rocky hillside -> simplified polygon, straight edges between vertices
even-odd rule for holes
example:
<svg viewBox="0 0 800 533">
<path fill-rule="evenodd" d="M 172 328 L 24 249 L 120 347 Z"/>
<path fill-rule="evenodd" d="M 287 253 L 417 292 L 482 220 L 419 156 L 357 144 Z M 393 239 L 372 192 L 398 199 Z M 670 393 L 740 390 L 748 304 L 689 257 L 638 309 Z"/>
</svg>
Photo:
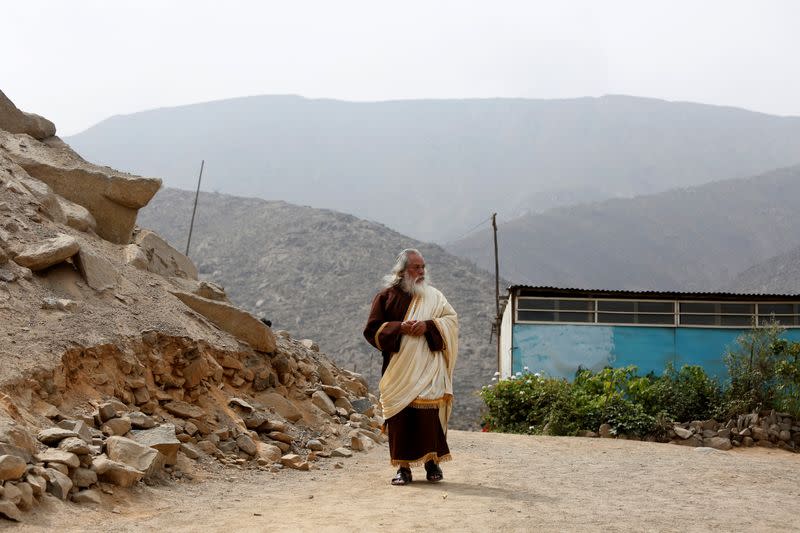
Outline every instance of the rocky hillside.
<svg viewBox="0 0 800 533">
<path fill-rule="evenodd" d="M 543 214 L 526 216 L 501 225 L 498 232 L 501 274 L 516 283 L 578 287 L 625 289 L 695 290 L 706 291 L 724 288 L 739 273 L 753 265 L 798 246 L 800 242 L 800 220 L 795 199 L 800 197 L 800 166 L 794 166 L 743 179 L 726 180 L 690 188 L 678 189 L 654 195 L 551 210 Z M 463 257 L 475 258 L 479 266 L 493 265 L 490 233 L 482 231 L 448 246 L 448 251 Z"/>
<path fill-rule="evenodd" d="M 340 366 L 364 374 L 374 387 L 380 376 L 380 354 L 364 341 L 362 331 L 373 295 L 378 290 L 381 277 L 389 271 L 398 252 L 405 247 L 418 247 L 425 256 L 434 285 L 444 292 L 459 314 L 461 322 L 460 352 L 455 385 L 457 396 L 453 417 L 454 427 L 476 427 L 480 401 L 473 393 L 489 381 L 496 368 L 496 350 L 489 338 L 494 310 L 494 277 L 465 260 L 452 256 L 437 246 L 416 241 L 378 224 L 340 213 L 278 202 L 202 193 L 199 200 L 190 253 L 202 277 L 212 278 L 224 285 L 232 300 L 244 308 L 272 321 L 275 327 L 288 330 L 295 336 L 313 338 Z M 160 233 L 177 248 L 185 249 L 194 198 L 193 192 L 165 188 L 140 212 L 139 223 Z"/>
<path fill-rule="evenodd" d="M 728 290 L 739 292 L 754 292 L 784 294 L 800 294 L 800 246 L 786 253 L 771 258 L 748 269 L 735 277 L 728 286 Z"/>
<path fill-rule="evenodd" d="M 378 222 L 418 239 L 443 243 L 455 239 L 494 210 L 503 218 L 579 202 L 646 194 L 759 173 L 800 162 L 800 118 L 773 116 L 732 108 L 622 96 L 552 100 L 512 99 L 420 100 L 360 103 L 286 96 L 255 96 L 114 116 L 67 140 L 77 150 L 96 161 L 135 172 L 163 176 L 168 187 L 193 190 L 200 160 L 205 158 L 207 190 L 333 209 Z"/>
<path fill-rule="evenodd" d="M 43 118 L 21 112 L 0 91 L 0 529 L 5 520 L 21 521 L 46 498 L 52 511 L 62 505 L 101 504 L 141 483 L 168 483 L 193 477 L 204 470 L 224 467 L 309 470 L 335 467 L 325 458 L 344 457 L 386 441 L 379 429 L 382 422 L 363 376 L 339 368 L 311 342 L 292 339 L 287 332 L 274 332 L 250 313 L 231 304 L 223 289 L 211 281 L 198 281 L 196 266 L 152 231 L 134 231 L 137 213 L 159 189 L 161 180 L 130 175 L 88 163 L 55 136 L 55 127 Z"/>
</svg>

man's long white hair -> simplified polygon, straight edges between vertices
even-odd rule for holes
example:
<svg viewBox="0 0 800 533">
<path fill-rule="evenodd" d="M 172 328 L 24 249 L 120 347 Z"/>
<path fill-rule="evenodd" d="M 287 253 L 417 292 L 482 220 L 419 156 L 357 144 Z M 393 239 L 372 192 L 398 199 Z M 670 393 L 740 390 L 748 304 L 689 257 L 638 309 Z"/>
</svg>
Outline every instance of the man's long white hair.
<svg viewBox="0 0 800 533">
<path fill-rule="evenodd" d="M 409 255 L 415 254 L 422 257 L 422 254 L 417 249 L 409 248 L 401 251 L 398 255 L 390 274 L 383 277 L 383 288 L 396 287 L 400 287 L 407 292 L 413 292 L 413 288 L 405 284 L 403 274 L 408 264 Z M 420 286 L 421 289 L 430 282 L 430 277 L 426 266 L 424 280 Z"/>
</svg>

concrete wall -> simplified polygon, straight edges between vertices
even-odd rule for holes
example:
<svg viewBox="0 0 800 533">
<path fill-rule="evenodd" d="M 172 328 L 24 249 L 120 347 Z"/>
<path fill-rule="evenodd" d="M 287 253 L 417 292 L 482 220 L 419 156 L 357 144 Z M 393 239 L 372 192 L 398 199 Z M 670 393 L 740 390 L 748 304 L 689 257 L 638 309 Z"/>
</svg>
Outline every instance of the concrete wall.
<svg viewBox="0 0 800 533">
<path fill-rule="evenodd" d="M 500 353 L 499 370 L 501 377 L 506 378 L 511 374 L 512 331 L 512 319 L 513 309 L 511 304 L 509 303 L 504 310 L 500 326 Z"/>
<path fill-rule="evenodd" d="M 534 324 L 514 324 L 513 333 L 511 372 L 521 372 L 525 366 L 532 372 L 543 372 L 550 376 L 571 379 L 579 366 L 597 371 L 606 366 L 618 367 L 636 364 L 641 375 L 651 371 L 661 374 L 667 362 L 672 361 L 677 369 L 686 364 L 700 365 L 711 375 L 723 379 L 727 377 L 727 371 L 722 358 L 727 347 L 734 346 L 737 337 L 748 330 L 731 328 L 685 328 L 633 326 Z M 793 341 L 800 341 L 800 328 L 785 330 L 784 337 Z"/>
</svg>

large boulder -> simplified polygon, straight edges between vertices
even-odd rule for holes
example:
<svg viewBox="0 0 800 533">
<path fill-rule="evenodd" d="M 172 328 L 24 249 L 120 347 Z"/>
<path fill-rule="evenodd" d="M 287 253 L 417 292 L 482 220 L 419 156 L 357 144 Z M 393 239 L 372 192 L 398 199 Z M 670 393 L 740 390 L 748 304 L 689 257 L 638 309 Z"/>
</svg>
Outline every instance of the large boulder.
<svg viewBox="0 0 800 533">
<path fill-rule="evenodd" d="M 302 413 L 295 404 L 275 391 L 261 392 L 256 395 L 257 400 L 266 407 L 271 409 L 290 422 L 296 422 L 303 417 Z"/>
<path fill-rule="evenodd" d="M 329 415 L 336 415 L 336 408 L 333 402 L 330 398 L 325 392 L 321 391 L 315 391 L 312 395 L 312 403 Z"/>
<path fill-rule="evenodd" d="M 129 244 L 123 248 L 123 260 L 126 264 L 142 270 L 148 270 L 148 258 L 142 249 L 137 244 Z"/>
<path fill-rule="evenodd" d="M 90 454 L 92 450 L 89 444 L 79 437 L 69 437 L 58 443 L 58 448 L 66 452 L 78 455 L 83 455 Z"/>
<path fill-rule="evenodd" d="M 156 474 L 160 470 L 164 463 L 164 456 L 154 449 L 127 438 L 117 436 L 113 436 L 108 438 L 105 444 L 108 458 L 114 461 L 124 464 L 144 473 L 146 477 L 150 477 Z"/>
<path fill-rule="evenodd" d="M 149 447 L 158 451 L 165 457 L 165 464 L 169 465 L 173 465 L 177 463 L 177 453 L 180 448 L 181 443 L 176 437 L 174 424 L 164 424 L 148 430 L 135 430 L 131 432 L 130 438 L 142 445 Z"/>
<path fill-rule="evenodd" d="M 79 434 L 71 429 L 60 427 L 54 427 L 41 430 L 38 434 L 38 440 L 44 444 L 50 446 L 56 446 L 64 439 L 72 437 L 77 437 Z"/>
<path fill-rule="evenodd" d="M 0 455 L 0 481 L 19 479 L 26 471 L 26 463 L 22 458 L 11 455 Z"/>
<path fill-rule="evenodd" d="M 103 455 L 93 458 L 91 469 L 97 473 L 99 480 L 109 482 L 122 487 L 131 487 L 144 477 L 145 473 L 121 462 L 114 461 Z"/>
<path fill-rule="evenodd" d="M 138 210 L 146 205 L 161 186 L 161 180 L 136 176 L 86 162 L 67 145 L 54 137 L 43 143 L 22 135 L 14 135 L 0 131 L 0 140 L 12 161 L 21 167 L 32 177 L 49 185 L 55 193 L 87 209 L 95 219 L 97 235 L 109 241 L 119 244 L 126 244 L 130 242 Z"/>
<path fill-rule="evenodd" d="M 29 462 L 33 453 L 37 451 L 38 447 L 34 437 L 27 431 L 0 410 L 0 455 L 6 454 L 19 456 Z"/>
<path fill-rule="evenodd" d="M 132 426 L 130 418 L 126 417 L 122 417 L 118 418 L 113 418 L 106 421 L 100 428 L 105 435 L 112 436 L 121 436 L 126 434 L 131 430 Z"/>
<path fill-rule="evenodd" d="M 12 133 L 18 133 L 30 135 L 32 137 L 39 140 L 54 136 L 56 132 L 56 127 L 52 122 L 38 115 L 24 112 L 18 109 L 10 99 L 0 90 L 0 129 Z"/>
<path fill-rule="evenodd" d="M 194 280 L 186 278 L 182 278 L 173 276 L 170 281 L 175 288 L 183 292 L 188 292 L 207 299 L 218 301 L 223 301 L 228 302 L 228 298 L 225 292 L 224 288 L 212 282 Z"/>
<path fill-rule="evenodd" d="M 178 417 L 186 419 L 197 419 L 205 417 L 205 411 L 201 408 L 183 401 L 176 400 L 166 403 L 163 407 L 171 414 Z"/>
<path fill-rule="evenodd" d="M 25 477 L 25 482 L 31 487 L 33 495 L 38 498 L 46 492 L 47 484 L 47 479 L 43 475 L 39 475 L 29 471 Z M 45 473 L 44 468 L 39 473 L 44 474 Z"/>
<path fill-rule="evenodd" d="M 31 244 L 22 248 L 18 254 L 14 258 L 14 262 L 35 271 L 44 269 L 59 263 L 76 254 L 80 248 L 78 241 L 74 238 L 68 235 L 63 234 L 54 238 L 48 239 Z"/>
<path fill-rule="evenodd" d="M 27 463 L 31 462 L 33 455 L 29 450 L 21 448 L 17 446 L 4 443 L 0 442 L 0 456 L 5 455 L 12 455 L 24 460 Z"/>
<path fill-rule="evenodd" d="M 245 453 L 250 456 L 255 456 L 258 450 L 256 442 L 247 434 L 243 433 L 236 438 L 236 443 L 240 451 Z"/>
<path fill-rule="evenodd" d="M 94 484 L 96 484 L 98 480 L 97 472 L 87 468 L 76 468 L 72 476 L 72 479 L 75 485 L 80 488 L 87 488 Z"/>
<path fill-rule="evenodd" d="M 221 329 L 248 343 L 256 350 L 264 352 L 274 352 L 276 348 L 276 341 L 271 329 L 250 313 L 227 303 L 211 300 L 185 292 L 177 291 L 169 291 L 189 307 L 207 318 Z"/>
<path fill-rule="evenodd" d="M 165 277 L 173 277 L 197 280 L 198 276 L 197 268 L 189 258 L 171 246 L 158 235 L 150 230 L 138 229 L 133 237 L 133 241 L 145 254 L 148 260 L 147 270 Z"/>
<path fill-rule="evenodd" d="M 84 441 L 90 445 L 93 441 L 93 436 L 91 431 L 84 421 L 65 419 L 58 422 L 59 427 L 73 432 Z"/>
<path fill-rule="evenodd" d="M 77 468 L 80 464 L 80 460 L 76 454 L 59 449 L 49 448 L 44 451 L 35 455 L 35 457 L 39 462 L 48 463 L 54 463 L 63 464 L 71 468 Z"/>
<path fill-rule="evenodd" d="M 302 470 L 306 471 L 309 470 L 309 463 L 300 456 L 296 454 L 287 454 L 282 456 L 280 460 L 281 464 L 286 467 L 298 470 Z"/>
<path fill-rule="evenodd" d="M 19 510 L 16 505 L 9 501 L 5 500 L 0 500 L 0 517 L 4 517 L 10 520 L 16 521 L 18 522 L 22 520 L 22 514 Z"/>
<path fill-rule="evenodd" d="M 68 476 L 57 470 L 52 468 L 46 468 L 47 484 L 47 492 L 62 500 L 66 500 L 73 486 L 73 482 Z"/>
<path fill-rule="evenodd" d="M 115 288 L 119 275 L 113 264 L 103 257 L 91 251 L 85 242 L 77 255 L 76 265 L 89 286 L 93 289 L 100 291 Z"/>
<path fill-rule="evenodd" d="M 274 462 L 280 460 L 282 453 L 281 449 L 274 445 L 262 442 L 256 442 L 257 450 L 257 457 L 266 461 L 270 462 Z"/>
<path fill-rule="evenodd" d="M 719 450 L 731 450 L 732 446 L 730 439 L 721 437 L 714 436 L 714 437 L 707 438 L 703 439 L 703 444 L 708 447 Z"/>
</svg>

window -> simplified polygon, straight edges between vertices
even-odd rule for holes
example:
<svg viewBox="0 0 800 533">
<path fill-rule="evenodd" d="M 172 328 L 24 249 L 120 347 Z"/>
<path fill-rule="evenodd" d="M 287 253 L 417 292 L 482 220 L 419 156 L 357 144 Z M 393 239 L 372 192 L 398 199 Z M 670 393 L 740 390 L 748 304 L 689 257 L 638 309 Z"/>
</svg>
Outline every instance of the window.
<svg viewBox="0 0 800 533">
<path fill-rule="evenodd" d="M 681 302 L 679 306 L 680 310 L 679 320 L 681 325 L 739 327 L 750 327 L 753 322 L 756 304 L 744 303 L 710 302 Z"/>
<path fill-rule="evenodd" d="M 777 322 L 783 326 L 800 326 L 800 304 L 784 303 L 769 303 L 767 304 L 758 304 L 758 315 L 759 324 L 766 325 L 773 321 Z"/>
<path fill-rule="evenodd" d="M 674 302 L 614 300 L 568 299 L 549 298 L 519 297 L 517 307 L 517 320 L 525 322 L 595 323 L 618 324 L 667 325 L 674 325 Z"/>
<path fill-rule="evenodd" d="M 675 325 L 674 312 L 675 306 L 674 302 L 654 301 L 610 300 L 600 300 L 597 302 L 598 308 L 598 323 L 617 324 L 667 325 Z"/>
<path fill-rule="evenodd" d="M 519 298 L 518 303 L 518 320 L 525 321 L 560 322 L 579 322 L 583 323 L 594 322 L 594 300 L 526 298 Z"/>
<path fill-rule="evenodd" d="M 774 320 L 786 327 L 800 327 L 800 303 L 790 302 L 772 302 L 758 303 L 736 302 L 640 300 L 618 299 L 562 298 L 527 296 L 518 296 L 517 301 L 517 321 L 524 322 L 584 324 L 588 323 L 618 325 L 750 328 L 757 316 L 759 325 L 765 325 Z"/>
</svg>

